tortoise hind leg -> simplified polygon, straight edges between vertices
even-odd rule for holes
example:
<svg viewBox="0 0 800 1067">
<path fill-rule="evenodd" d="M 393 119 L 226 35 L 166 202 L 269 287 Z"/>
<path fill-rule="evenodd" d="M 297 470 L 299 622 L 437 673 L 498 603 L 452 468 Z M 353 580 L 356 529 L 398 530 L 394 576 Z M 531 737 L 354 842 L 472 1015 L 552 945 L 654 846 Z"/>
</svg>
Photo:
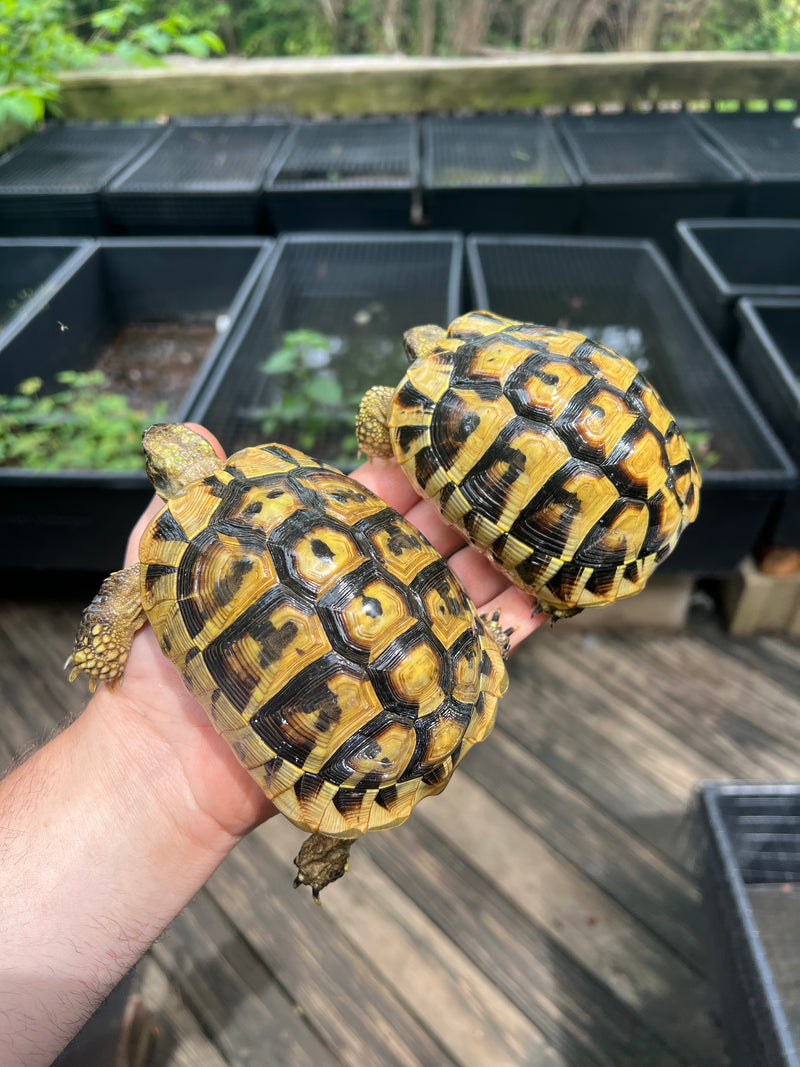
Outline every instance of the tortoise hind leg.
<svg viewBox="0 0 800 1067">
<path fill-rule="evenodd" d="M 73 651 L 65 664 L 65 669 L 70 668 L 69 681 L 74 681 L 81 672 L 88 676 L 90 690 L 94 692 L 99 681 L 105 681 L 111 689 L 122 677 L 135 633 L 147 620 L 141 604 L 139 568 L 137 564 L 123 570 L 112 573 L 103 583 L 98 593 L 83 613 L 75 639 Z"/>
<path fill-rule="evenodd" d="M 293 884 L 295 888 L 301 885 L 310 885 L 314 899 L 320 904 L 319 895 L 323 888 L 344 875 L 348 868 L 350 849 L 353 843 L 353 838 L 341 839 L 318 832 L 307 838 L 294 861 L 299 870 Z"/>
</svg>

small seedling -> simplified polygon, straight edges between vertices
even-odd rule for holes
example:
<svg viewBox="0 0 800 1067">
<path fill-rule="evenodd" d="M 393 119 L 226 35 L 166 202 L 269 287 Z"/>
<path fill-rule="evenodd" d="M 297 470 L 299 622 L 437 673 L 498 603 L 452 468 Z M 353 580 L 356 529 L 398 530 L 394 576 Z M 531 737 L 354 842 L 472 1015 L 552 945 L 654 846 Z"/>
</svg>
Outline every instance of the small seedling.
<svg viewBox="0 0 800 1067">
<path fill-rule="evenodd" d="M 166 416 L 166 404 L 161 404 L 148 413 L 132 409 L 124 396 L 104 390 L 105 376 L 99 371 L 80 372 L 65 370 L 55 376 L 60 389 L 43 393 L 43 378 L 32 377 L 20 382 L 14 395 L 0 395 L 0 466 L 47 470 L 80 469 L 128 470 L 140 469 L 142 464 L 141 437 L 145 428 Z"/>
<path fill-rule="evenodd" d="M 329 451 L 335 450 L 329 461 L 338 466 L 350 465 L 357 457 L 357 444 L 353 430 L 355 414 L 361 398 L 360 393 L 345 391 L 330 366 L 336 340 L 316 331 L 305 328 L 283 333 L 282 344 L 258 367 L 264 374 L 278 379 L 276 402 L 256 413 L 266 440 L 284 440 L 311 454 L 327 445 Z M 331 437 L 336 442 L 331 449 Z"/>
</svg>

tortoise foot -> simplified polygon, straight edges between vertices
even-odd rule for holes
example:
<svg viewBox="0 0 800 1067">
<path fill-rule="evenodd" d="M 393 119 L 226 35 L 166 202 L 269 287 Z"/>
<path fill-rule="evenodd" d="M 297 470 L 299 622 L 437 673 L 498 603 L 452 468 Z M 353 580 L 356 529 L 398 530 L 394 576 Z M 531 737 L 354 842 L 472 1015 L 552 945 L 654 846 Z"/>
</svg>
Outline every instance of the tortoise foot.
<svg viewBox="0 0 800 1067">
<path fill-rule="evenodd" d="M 321 833 L 313 833 L 303 844 L 294 862 L 298 869 L 298 873 L 293 883 L 295 888 L 301 885 L 307 885 L 311 887 L 314 899 L 320 904 L 319 894 L 324 887 L 343 876 L 348 868 L 350 849 L 354 840 L 337 838 Z"/>
<path fill-rule="evenodd" d="M 69 680 L 73 681 L 83 672 L 88 678 L 90 691 L 94 692 L 99 681 L 104 681 L 112 688 L 122 676 L 135 632 L 145 623 L 145 616 L 142 608 L 139 581 L 139 564 L 115 573 L 103 582 L 100 590 L 83 614 L 76 637 L 72 653 L 65 663 L 65 669 L 70 669 Z"/>
</svg>

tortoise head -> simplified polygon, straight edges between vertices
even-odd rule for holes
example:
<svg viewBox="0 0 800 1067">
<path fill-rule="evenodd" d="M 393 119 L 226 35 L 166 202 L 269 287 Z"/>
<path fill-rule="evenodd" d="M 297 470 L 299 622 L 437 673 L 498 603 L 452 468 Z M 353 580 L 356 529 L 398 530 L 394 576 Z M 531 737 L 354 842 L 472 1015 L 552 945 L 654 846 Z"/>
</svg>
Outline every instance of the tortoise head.
<svg viewBox="0 0 800 1067">
<path fill-rule="evenodd" d="M 143 447 L 146 454 L 146 472 L 157 494 L 164 500 L 168 500 L 190 484 L 208 476 L 218 470 L 222 462 L 216 454 L 211 444 L 202 436 L 183 424 L 155 424 L 145 431 L 143 438 Z"/>
</svg>

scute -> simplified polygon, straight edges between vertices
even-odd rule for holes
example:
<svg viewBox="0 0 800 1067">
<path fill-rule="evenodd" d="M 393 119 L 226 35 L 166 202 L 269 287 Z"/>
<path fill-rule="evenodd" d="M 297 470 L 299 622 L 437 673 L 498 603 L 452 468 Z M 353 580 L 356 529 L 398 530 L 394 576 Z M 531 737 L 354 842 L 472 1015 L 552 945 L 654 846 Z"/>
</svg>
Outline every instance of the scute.
<svg viewBox="0 0 800 1067">
<path fill-rule="evenodd" d="M 489 312 L 471 312 L 454 321 L 441 341 L 423 345 L 397 390 L 388 425 L 396 457 L 419 492 L 436 502 L 445 520 L 455 526 L 519 587 L 535 595 L 545 610 L 563 616 L 639 592 L 651 571 L 674 547 L 683 529 L 697 517 L 701 479 L 690 449 L 660 397 L 631 362 L 579 333 L 508 320 Z"/>
<path fill-rule="evenodd" d="M 216 475 L 177 494 L 148 528 L 139 547 L 145 608 L 163 649 L 241 761 L 284 814 L 304 830 L 347 838 L 402 822 L 421 798 L 442 789 L 464 751 L 490 731 L 506 675 L 500 654 L 456 578 L 420 533 L 374 494 L 334 470 L 287 448 L 268 446 L 237 452 Z"/>
</svg>

